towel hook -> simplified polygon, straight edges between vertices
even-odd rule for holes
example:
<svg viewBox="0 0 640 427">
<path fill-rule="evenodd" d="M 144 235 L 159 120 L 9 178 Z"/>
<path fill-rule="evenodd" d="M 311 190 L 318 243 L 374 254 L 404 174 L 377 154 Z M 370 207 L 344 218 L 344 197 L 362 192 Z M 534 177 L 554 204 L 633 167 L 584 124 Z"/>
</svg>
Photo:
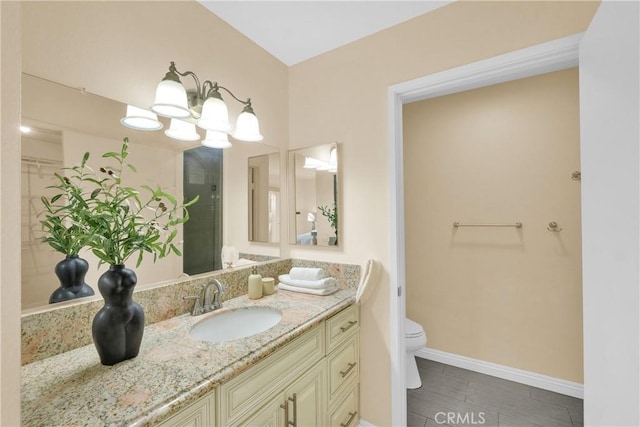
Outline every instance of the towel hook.
<svg viewBox="0 0 640 427">
<path fill-rule="evenodd" d="M 547 230 L 553 232 L 559 232 L 563 229 L 554 221 L 550 221 L 548 225 Z"/>
</svg>

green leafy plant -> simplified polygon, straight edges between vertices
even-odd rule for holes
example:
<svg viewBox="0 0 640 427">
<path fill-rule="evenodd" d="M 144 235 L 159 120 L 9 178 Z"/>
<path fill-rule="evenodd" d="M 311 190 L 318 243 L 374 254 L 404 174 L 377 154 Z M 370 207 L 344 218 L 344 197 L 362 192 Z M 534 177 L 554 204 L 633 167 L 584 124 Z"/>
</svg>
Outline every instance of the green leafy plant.
<svg viewBox="0 0 640 427">
<path fill-rule="evenodd" d="M 68 256 L 77 255 L 82 248 L 86 246 L 91 238 L 91 234 L 86 225 L 90 218 L 89 207 L 83 195 L 82 182 L 89 179 L 85 172 L 87 168 L 86 163 L 90 155 L 86 152 L 80 165 L 64 169 L 68 172 L 66 176 L 56 173 L 54 174 L 58 185 L 47 187 L 59 190 L 56 194 L 49 198 L 42 195 L 41 200 L 45 210 L 39 214 L 45 217 L 40 223 L 45 236 L 42 240 L 47 243 L 55 250 Z"/>
<path fill-rule="evenodd" d="M 338 214 L 336 205 L 334 202 L 333 207 L 323 206 L 318 206 L 318 210 L 327 218 L 336 235 L 337 235 Z"/>
<path fill-rule="evenodd" d="M 178 232 L 177 226 L 189 220 L 187 207 L 197 202 L 198 197 L 184 204 L 178 203 L 174 196 L 157 187 L 140 186 L 146 195 L 142 196 L 140 190 L 124 185 L 122 176 L 128 173 L 137 173 L 136 167 L 125 161 L 128 156 L 128 138 L 124 138 L 121 151 L 104 153 L 101 158 L 111 160 L 114 164 L 101 166 L 96 173 L 86 165 L 90 153 L 85 153 L 81 165 L 70 169 L 70 177 L 59 176 L 61 193 L 43 202 L 48 215 L 42 226 L 49 235 L 44 238 L 53 248 L 70 246 L 74 237 L 77 241 L 72 245 L 90 248 L 101 264 L 122 265 L 137 252 L 137 267 L 142 261 L 145 253 L 151 253 L 155 260 L 171 253 L 182 255 L 174 242 Z M 63 214 L 59 221 L 66 230 L 61 229 L 56 214 Z M 66 195 L 67 204 L 57 205 Z"/>
</svg>

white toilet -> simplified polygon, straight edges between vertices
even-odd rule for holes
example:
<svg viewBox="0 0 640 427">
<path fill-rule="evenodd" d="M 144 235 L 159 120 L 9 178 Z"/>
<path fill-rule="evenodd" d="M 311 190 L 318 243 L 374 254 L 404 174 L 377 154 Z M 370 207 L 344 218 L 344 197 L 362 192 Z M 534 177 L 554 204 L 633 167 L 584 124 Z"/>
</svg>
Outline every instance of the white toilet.
<svg viewBox="0 0 640 427">
<path fill-rule="evenodd" d="M 427 340 L 423 327 L 419 324 L 409 319 L 405 319 L 405 334 L 406 356 L 406 387 L 409 389 L 413 389 L 420 388 L 422 384 L 419 374 L 415 357 L 416 352 L 426 346 Z"/>
</svg>

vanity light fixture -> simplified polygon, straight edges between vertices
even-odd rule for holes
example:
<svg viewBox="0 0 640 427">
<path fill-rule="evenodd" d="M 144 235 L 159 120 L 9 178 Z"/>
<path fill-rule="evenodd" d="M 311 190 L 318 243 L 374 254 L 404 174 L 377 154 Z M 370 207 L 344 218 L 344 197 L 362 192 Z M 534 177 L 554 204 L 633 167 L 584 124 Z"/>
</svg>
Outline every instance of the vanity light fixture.
<svg viewBox="0 0 640 427">
<path fill-rule="evenodd" d="M 195 125 L 191 123 L 178 119 L 171 119 L 170 129 L 165 130 L 164 134 L 171 138 L 183 141 L 196 141 L 200 139 L 200 135 L 196 132 Z"/>
<path fill-rule="evenodd" d="M 129 105 L 127 109 L 127 116 L 121 120 L 122 124 L 133 129 L 144 130 L 157 130 L 162 128 L 162 123 L 157 120 L 157 115 L 171 118 L 171 127 L 164 132 L 169 137 L 185 141 L 193 141 L 201 139 L 195 129 L 195 125 L 207 131 L 207 135 L 202 142 L 203 145 L 216 148 L 227 148 L 231 146 L 226 135 L 230 135 L 236 140 L 248 142 L 260 142 L 264 139 L 260 133 L 258 120 L 252 107 L 250 98 L 243 100 L 238 98 L 228 89 L 208 80 L 201 83 L 196 74 L 190 71 L 181 72 L 177 70 L 175 63 L 171 61 L 169 70 L 156 88 L 155 101 L 150 111 L 138 109 L 130 114 L 129 108 L 136 108 Z M 221 89 L 245 107 L 239 115 L 234 130 L 229 120 L 229 115 L 227 106 L 222 97 Z M 186 76 L 191 76 L 195 82 L 197 88 L 186 90 L 179 78 Z M 154 119 L 156 123 L 152 124 Z"/>
<path fill-rule="evenodd" d="M 200 143 L 204 146 L 215 148 L 223 149 L 231 147 L 232 144 L 228 141 L 228 137 L 227 133 L 207 130 L 205 139 Z"/>
<path fill-rule="evenodd" d="M 156 114 L 144 109 L 130 105 L 127 105 L 127 109 L 126 116 L 121 119 L 121 123 L 125 126 L 133 129 L 145 131 L 153 131 L 162 129 L 163 125 L 158 119 Z"/>
<path fill-rule="evenodd" d="M 313 157 L 305 156 L 305 162 L 302 168 L 309 169 L 314 169 L 320 171 L 325 171 L 331 173 L 337 173 L 337 151 L 336 147 L 332 147 L 330 151 L 329 162 L 317 159 Z"/>
<path fill-rule="evenodd" d="M 208 80 L 201 84 L 196 74 L 190 71 L 182 72 L 178 71 L 174 62 L 170 62 L 169 70 L 157 87 L 155 102 L 151 108 L 153 112 L 166 117 L 183 119 L 194 121 L 202 129 L 230 134 L 237 140 L 251 142 L 260 142 L 264 137 L 260 134 L 258 121 L 251 104 L 251 99 L 242 100 L 237 97 L 228 89 Z M 229 120 L 227 107 L 219 90 L 227 92 L 231 97 L 244 106 L 242 111 L 237 120 L 235 131 L 233 131 Z M 196 90 L 187 91 L 180 81 L 180 77 L 191 76 L 196 84 Z"/>
</svg>

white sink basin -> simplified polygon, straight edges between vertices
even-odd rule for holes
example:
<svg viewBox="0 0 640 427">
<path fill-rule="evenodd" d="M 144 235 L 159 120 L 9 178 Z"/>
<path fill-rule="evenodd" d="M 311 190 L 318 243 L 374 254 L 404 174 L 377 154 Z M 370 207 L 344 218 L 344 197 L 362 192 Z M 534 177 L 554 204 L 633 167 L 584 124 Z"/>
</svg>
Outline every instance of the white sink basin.
<svg viewBox="0 0 640 427">
<path fill-rule="evenodd" d="M 269 307 L 254 307 L 256 308 L 237 309 L 216 314 L 197 323 L 193 326 L 189 333 L 192 338 L 203 340 L 215 343 L 234 340 L 254 335 L 267 330 L 279 323 L 282 318 L 282 314 L 277 310 Z"/>
</svg>

